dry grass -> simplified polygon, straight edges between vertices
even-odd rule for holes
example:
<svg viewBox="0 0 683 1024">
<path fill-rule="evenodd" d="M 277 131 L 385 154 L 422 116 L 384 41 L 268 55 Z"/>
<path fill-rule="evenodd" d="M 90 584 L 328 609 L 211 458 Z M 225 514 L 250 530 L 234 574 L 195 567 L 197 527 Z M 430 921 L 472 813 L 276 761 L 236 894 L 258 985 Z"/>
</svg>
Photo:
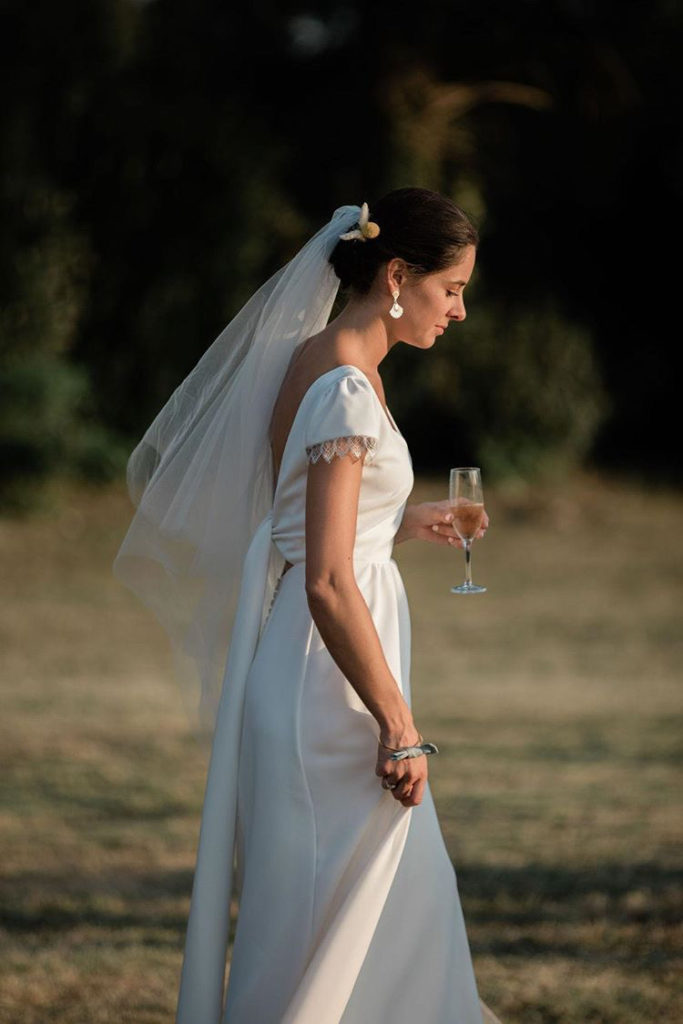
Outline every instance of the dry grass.
<svg viewBox="0 0 683 1024">
<path fill-rule="evenodd" d="M 680 877 L 677 758 L 681 714 L 676 671 L 681 641 L 681 499 L 582 477 L 558 492 L 487 495 L 493 528 L 474 552 L 474 577 L 490 586 L 487 595 L 462 599 L 448 592 L 462 577 L 462 552 L 409 543 L 396 549 L 413 613 L 413 702 L 422 731 L 440 744 L 443 754 L 432 766 L 432 787 L 456 870 L 481 994 L 508 1024 L 640 1024 L 683 1020 L 674 977 L 680 965 Z M 165 1024 L 173 1019 L 204 782 L 205 760 L 188 731 L 163 635 L 152 619 L 111 575 L 111 563 L 130 515 L 127 498 L 119 485 L 101 493 L 63 488 L 53 510 L 25 522 L 0 521 L 0 546 L 6 595 L 0 627 L 3 653 L 2 778 L 2 939 L 0 1019 L 4 1024 Z M 419 480 L 414 499 L 443 497 L 443 482 Z"/>
</svg>

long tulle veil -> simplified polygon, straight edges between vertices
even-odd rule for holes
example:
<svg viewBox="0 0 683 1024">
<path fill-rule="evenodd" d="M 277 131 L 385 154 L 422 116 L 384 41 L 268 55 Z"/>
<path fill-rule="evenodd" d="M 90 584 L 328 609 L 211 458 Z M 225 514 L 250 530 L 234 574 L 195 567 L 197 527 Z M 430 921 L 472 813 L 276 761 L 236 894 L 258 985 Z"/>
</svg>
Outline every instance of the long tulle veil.
<svg viewBox="0 0 683 1024">
<path fill-rule="evenodd" d="M 273 405 L 295 346 L 326 325 L 340 283 L 328 259 L 341 234 L 358 222 L 361 207 L 349 205 L 338 208 L 328 223 L 314 235 L 292 259 L 263 284 L 221 332 L 159 412 L 132 453 L 127 466 L 127 487 L 136 510 L 113 564 L 113 573 L 154 613 L 170 637 L 176 675 L 190 720 L 200 744 L 211 743 L 241 582 L 243 560 L 255 528 L 273 503 L 272 459 L 267 433 Z"/>
</svg>

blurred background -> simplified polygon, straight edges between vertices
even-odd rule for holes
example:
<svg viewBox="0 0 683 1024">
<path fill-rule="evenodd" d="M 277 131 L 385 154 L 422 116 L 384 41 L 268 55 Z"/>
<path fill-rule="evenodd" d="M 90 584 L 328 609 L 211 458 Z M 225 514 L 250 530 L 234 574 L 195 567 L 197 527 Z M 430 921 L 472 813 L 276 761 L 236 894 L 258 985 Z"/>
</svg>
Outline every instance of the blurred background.
<svg viewBox="0 0 683 1024">
<path fill-rule="evenodd" d="M 423 544 L 396 548 L 414 614 L 413 696 L 422 720 L 445 749 L 432 785 L 458 876 L 481 993 L 507 1023 L 683 1021 L 675 977 L 680 965 L 680 733 L 681 467 L 678 416 L 675 216 L 681 188 L 679 76 L 683 11 L 673 0 L 621 3 L 593 0 L 450 1 L 234 5 L 211 0 L 64 0 L 59 4 L 4 0 L 0 38 L 3 96 L 0 118 L 0 553 L 3 579 L 2 890 L 3 955 L 0 1012 L 2 1022 L 162 1022 L 173 1017 L 206 765 L 191 736 L 158 625 L 111 576 L 111 563 L 133 512 L 125 491 L 125 460 L 151 419 L 242 303 L 344 203 L 370 203 L 394 186 L 422 185 L 451 195 L 480 227 L 481 246 L 468 297 L 468 317 L 427 354 L 401 345 L 381 364 L 387 399 L 414 457 L 416 500 L 445 498 L 450 465 L 481 465 L 492 530 L 474 554 L 474 578 L 490 587 L 484 598 L 454 599 L 448 589 L 463 576 L 462 554 Z"/>
</svg>

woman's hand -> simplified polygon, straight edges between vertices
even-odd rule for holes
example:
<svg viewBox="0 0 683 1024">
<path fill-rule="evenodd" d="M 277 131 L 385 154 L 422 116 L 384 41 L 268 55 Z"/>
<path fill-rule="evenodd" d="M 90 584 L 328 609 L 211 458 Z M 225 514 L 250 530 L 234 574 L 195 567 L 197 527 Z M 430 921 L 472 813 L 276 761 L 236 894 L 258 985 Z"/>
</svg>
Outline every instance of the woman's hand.
<svg viewBox="0 0 683 1024">
<path fill-rule="evenodd" d="M 382 779 L 382 788 L 387 789 L 395 799 L 401 802 L 404 807 L 416 806 L 421 803 L 428 776 L 427 756 L 423 754 L 419 757 L 407 758 L 397 761 L 389 760 L 394 747 L 398 747 L 399 743 L 393 744 L 389 748 L 379 741 L 375 774 Z M 412 743 L 405 743 L 401 742 L 401 746 L 415 745 L 421 742 L 419 738 Z"/>
<path fill-rule="evenodd" d="M 401 524 L 394 540 L 395 544 L 410 539 L 418 539 L 445 545 L 462 548 L 463 544 L 452 525 L 453 517 L 449 500 L 419 503 L 406 506 Z M 481 527 L 474 539 L 483 539 L 489 524 L 488 514 L 484 511 Z"/>
</svg>

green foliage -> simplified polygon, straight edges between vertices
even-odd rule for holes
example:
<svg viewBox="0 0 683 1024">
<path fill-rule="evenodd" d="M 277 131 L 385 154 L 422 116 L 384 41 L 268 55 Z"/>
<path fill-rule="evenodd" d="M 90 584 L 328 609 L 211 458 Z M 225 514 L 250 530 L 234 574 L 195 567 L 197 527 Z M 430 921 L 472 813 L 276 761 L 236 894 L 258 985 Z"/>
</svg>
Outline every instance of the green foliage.
<svg viewBox="0 0 683 1024">
<path fill-rule="evenodd" d="M 4 169 L 0 185 L 0 351 L 6 396 L 0 488 L 22 475 L 45 480 L 64 465 L 105 477 L 122 461 L 120 435 L 131 445 L 239 306 L 342 204 L 374 200 L 390 187 L 422 183 L 452 196 L 484 227 L 477 271 L 490 298 L 478 297 L 448 359 L 444 353 L 392 353 L 386 381 L 392 407 L 407 429 L 418 466 L 442 448 L 443 431 L 458 430 L 457 448 L 499 476 L 547 472 L 589 457 L 608 464 L 668 471 L 678 465 L 675 435 L 668 421 L 676 405 L 676 379 L 669 371 L 670 330 L 663 304 L 677 293 L 666 278 L 674 263 L 650 258 L 679 198 L 681 176 L 674 132 L 681 13 L 667 2 L 604 14 L 589 4 L 455 5 L 428 2 L 408 35 L 389 4 L 323 3 L 312 13 L 227 7 L 216 0 L 189 6 L 168 0 L 136 5 L 123 0 L 41 6 L 41 17 L 19 0 L 8 0 L 2 57 L 9 98 L 0 121 Z M 25 440 L 30 419 L 65 436 L 39 443 Z M 36 384 L 28 397 L 26 378 L 32 374 L 55 386 L 54 397 Z M 638 297 L 623 290 L 626 271 L 637 274 Z M 355 61 L 372 38 L 374 60 Z M 609 408 L 598 379 L 596 357 L 610 397 Z M 393 372 L 407 365 L 412 371 L 405 382 Z M 590 339 L 577 323 L 591 324 Z"/>
<path fill-rule="evenodd" d="M 71 451 L 71 475 L 92 483 L 106 483 L 124 475 L 131 445 L 116 432 L 96 423 L 89 424 L 76 434 Z"/>
<path fill-rule="evenodd" d="M 52 353 L 17 354 L 5 360 L 0 370 L 0 510 L 7 512 L 24 511 L 40 500 L 43 485 L 52 477 L 61 475 L 99 482 L 114 479 L 125 467 L 126 448 L 118 438 L 91 419 L 91 395 L 87 372 Z"/>
<path fill-rule="evenodd" d="M 7 180 L 3 199 L 10 218 L 14 218 L 13 250 L 2 252 L 4 301 L 0 313 L 0 504 L 2 511 L 23 511 L 40 501 L 44 485 L 54 476 L 62 474 L 90 480 L 107 480 L 119 474 L 125 463 L 123 444 L 97 421 L 88 370 L 68 360 L 78 330 L 87 293 L 92 258 L 86 238 L 72 223 L 73 197 L 41 178 L 27 178 Z"/>
<path fill-rule="evenodd" d="M 466 323 L 451 327 L 449 334 L 429 353 L 407 354 L 412 373 L 404 366 L 392 369 L 392 379 L 397 378 L 397 408 L 410 424 L 432 419 L 442 439 L 436 446 L 447 462 L 451 450 L 463 461 L 476 460 L 490 480 L 552 478 L 580 465 L 589 451 L 608 405 L 596 363 L 592 339 L 588 330 L 566 320 L 549 300 L 530 307 L 505 305 L 490 298 L 471 303 Z"/>
<path fill-rule="evenodd" d="M 551 303 L 529 308 L 509 308 L 487 301 L 464 328 L 457 349 L 455 404 L 459 416 L 468 423 L 476 442 L 480 462 L 491 477 L 521 476 L 528 479 L 562 473 L 581 464 L 589 450 L 607 407 L 594 355 L 592 339 L 587 330 L 564 319 Z"/>
<path fill-rule="evenodd" d="M 10 183 L 5 196 L 5 211 L 15 219 L 12 251 L 2 253 L 4 302 L 0 311 L 0 350 L 4 354 L 36 352 L 65 353 L 71 346 L 75 337 L 87 292 L 91 255 L 85 236 L 71 225 L 70 216 L 73 200 L 64 192 L 39 178 Z"/>
</svg>

